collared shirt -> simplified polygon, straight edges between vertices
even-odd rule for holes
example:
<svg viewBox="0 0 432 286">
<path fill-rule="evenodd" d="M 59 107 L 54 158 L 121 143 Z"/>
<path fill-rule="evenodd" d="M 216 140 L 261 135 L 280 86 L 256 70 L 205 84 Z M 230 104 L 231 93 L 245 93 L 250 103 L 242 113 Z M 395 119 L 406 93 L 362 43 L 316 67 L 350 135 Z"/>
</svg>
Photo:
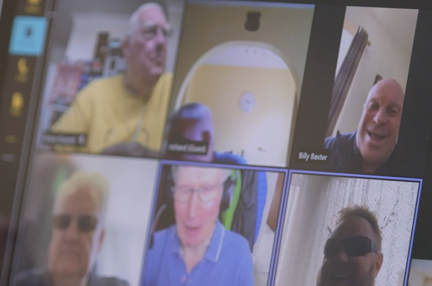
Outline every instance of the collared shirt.
<svg viewBox="0 0 432 286">
<path fill-rule="evenodd" d="M 68 152 L 99 153 L 111 146 L 121 143 L 135 141 L 152 150 L 159 151 L 161 147 L 166 118 L 172 79 L 172 73 L 164 73 L 152 89 L 150 97 L 146 100 L 142 97 L 130 93 L 124 86 L 124 75 L 120 74 L 116 76 L 95 80 L 79 92 L 70 107 L 52 127 L 50 131 L 54 133 L 75 134 L 87 134 L 87 139 L 85 146 L 81 147 L 55 145 L 56 150 Z"/>
<path fill-rule="evenodd" d="M 146 262 L 146 268 L 143 279 L 145 286 L 195 285 L 200 286 L 204 285 L 209 286 L 217 285 L 244 286 L 254 286 L 252 256 L 247 242 L 241 235 L 225 229 L 218 220 L 210 242 L 203 259 L 188 273 L 182 256 L 180 250 L 180 243 L 177 234 L 175 225 L 163 230 L 159 231 L 154 234 L 154 245 L 148 252 Z"/>
<path fill-rule="evenodd" d="M 326 166 L 325 169 L 329 171 L 351 173 L 363 174 L 363 159 L 356 143 L 356 131 L 352 133 L 342 134 L 338 131 L 335 137 L 329 137 L 325 139 L 324 148 L 329 149 L 331 153 L 329 162 Z M 393 171 L 394 151 L 388 160 L 377 169 L 373 174 L 380 175 L 392 175 Z"/>
</svg>

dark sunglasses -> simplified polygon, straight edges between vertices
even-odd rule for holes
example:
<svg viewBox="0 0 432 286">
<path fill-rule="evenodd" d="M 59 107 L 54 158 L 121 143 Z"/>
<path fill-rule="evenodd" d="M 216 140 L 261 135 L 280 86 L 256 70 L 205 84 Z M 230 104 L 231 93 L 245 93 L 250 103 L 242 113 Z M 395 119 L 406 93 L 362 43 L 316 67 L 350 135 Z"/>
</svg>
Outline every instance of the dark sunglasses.
<svg viewBox="0 0 432 286">
<path fill-rule="evenodd" d="M 53 227 L 60 230 L 66 230 L 69 226 L 73 218 L 77 220 L 77 226 L 79 231 L 83 233 L 85 233 L 90 232 L 95 230 L 98 223 L 98 222 L 97 218 L 90 216 L 86 215 L 75 218 L 74 218 L 69 215 L 57 215 L 53 216 Z"/>
<path fill-rule="evenodd" d="M 341 239 L 335 238 L 331 238 L 327 240 L 325 246 L 324 250 L 324 254 L 326 258 L 332 258 L 339 254 L 342 248 L 348 256 L 355 257 L 364 256 L 371 252 L 378 253 L 378 248 L 376 244 L 370 239 L 366 237 L 362 236 L 355 236 Z"/>
</svg>

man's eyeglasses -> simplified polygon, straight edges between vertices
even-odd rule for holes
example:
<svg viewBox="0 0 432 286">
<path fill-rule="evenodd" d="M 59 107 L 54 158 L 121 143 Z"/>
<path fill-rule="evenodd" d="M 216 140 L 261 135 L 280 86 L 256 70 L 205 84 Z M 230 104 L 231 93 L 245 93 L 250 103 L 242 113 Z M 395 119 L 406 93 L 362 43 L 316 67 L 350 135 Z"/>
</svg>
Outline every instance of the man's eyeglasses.
<svg viewBox="0 0 432 286">
<path fill-rule="evenodd" d="M 150 40 L 156 37 L 160 31 L 167 38 L 171 36 L 173 32 L 173 31 L 172 27 L 168 24 L 167 24 L 163 26 L 158 26 L 157 24 L 150 22 L 146 22 L 140 31 L 142 36 L 144 40 Z"/>
<path fill-rule="evenodd" d="M 218 185 L 208 186 L 204 186 L 199 188 L 192 189 L 194 188 L 182 187 L 173 187 L 172 190 L 175 201 L 176 200 L 180 202 L 185 202 L 189 201 L 195 191 L 197 193 L 200 200 L 205 203 L 214 200 L 217 196 L 218 194 L 221 190 L 222 184 Z"/>
<path fill-rule="evenodd" d="M 341 239 L 335 238 L 331 238 L 327 240 L 325 246 L 324 250 L 324 254 L 326 258 L 332 258 L 339 254 L 342 248 L 348 256 L 355 257 L 364 256 L 371 252 L 378 253 L 378 248 L 376 244 L 372 240 L 367 237 L 363 236 L 355 236 Z"/>
<path fill-rule="evenodd" d="M 79 231 L 83 233 L 91 232 L 95 230 L 98 223 L 98 219 L 94 217 L 86 215 L 77 217 L 72 217 L 69 215 L 57 215 L 53 216 L 53 227 L 60 230 L 66 230 L 69 226 L 73 218 L 77 220 L 77 226 Z"/>
</svg>

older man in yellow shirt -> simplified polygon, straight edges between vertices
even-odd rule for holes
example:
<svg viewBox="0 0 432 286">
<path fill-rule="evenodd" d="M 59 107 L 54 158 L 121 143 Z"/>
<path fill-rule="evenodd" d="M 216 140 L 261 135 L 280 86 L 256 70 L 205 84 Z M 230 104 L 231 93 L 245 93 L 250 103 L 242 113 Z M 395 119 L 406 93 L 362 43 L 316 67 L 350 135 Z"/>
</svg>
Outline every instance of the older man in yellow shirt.
<svg viewBox="0 0 432 286">
<path fill-rule="evenodd" d="M 171 30 L 163 11 L 159 5 L 154 3 L 147 3 L 138 8 L 130 18 L 129 32 L 123 43 L 122 49 L 126 60 L 126 69 L 124 73 L 116 76 L 93 81 L 77 95 L 69 110 L 53 125 L 50 131 L 57 134 L 85 134 L 87 138 L 85 146 L 81 147 L 63 146 L 55 146 L 58 150 L 65 151 L 109 154 L 131 156 L 146 156 L 157 154 L 161 147 L 173 74 L 164 73 L 165 67 L 167 40 Z"/>
</svg>

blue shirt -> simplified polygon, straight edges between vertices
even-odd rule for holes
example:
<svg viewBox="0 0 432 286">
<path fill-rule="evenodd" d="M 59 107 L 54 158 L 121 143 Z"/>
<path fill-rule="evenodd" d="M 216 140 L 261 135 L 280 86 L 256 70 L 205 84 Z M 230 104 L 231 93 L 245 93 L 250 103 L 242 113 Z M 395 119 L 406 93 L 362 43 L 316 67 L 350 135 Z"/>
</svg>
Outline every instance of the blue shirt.
<svg viewBox="0 0 432 286">
<path fill-rule="evenodd" d="M 200 286 L 226 285 L 235 286 L 254 286 L 253 268 L 252 257 L 248 243 L 241 235 L 225 229 L 222 224 L 218 221 L 215 228 L 210 244 L 203 259 L 187 274 L 186 265 L 180 252 L 180 243 L 176 231 L 175 225 L 163 230 L 159 231 L 154 234 L 154 243 L 153 248 L 148 251 L 146 265 L 146 270 L 143 278 L 145 286 L 195 285 Z"/>
<path fill-rule="evenodd" d="M 335 137 L 328 137 L 325 139 L 324 148 L 330 150 L 330 154 L 329 163 L 325 166 L 325 170 L 337 172 L 364 174 L 363 167 L 363 159 L 359 149 L 357 148 L 356 137 L 357 131 L 352 133 L 342 134 L 338 131 Z M 376 169 L 372 174 L 379 175 L 394 175 L 395 162 L 395 149 L 389 159 Z"/>
</svg>

